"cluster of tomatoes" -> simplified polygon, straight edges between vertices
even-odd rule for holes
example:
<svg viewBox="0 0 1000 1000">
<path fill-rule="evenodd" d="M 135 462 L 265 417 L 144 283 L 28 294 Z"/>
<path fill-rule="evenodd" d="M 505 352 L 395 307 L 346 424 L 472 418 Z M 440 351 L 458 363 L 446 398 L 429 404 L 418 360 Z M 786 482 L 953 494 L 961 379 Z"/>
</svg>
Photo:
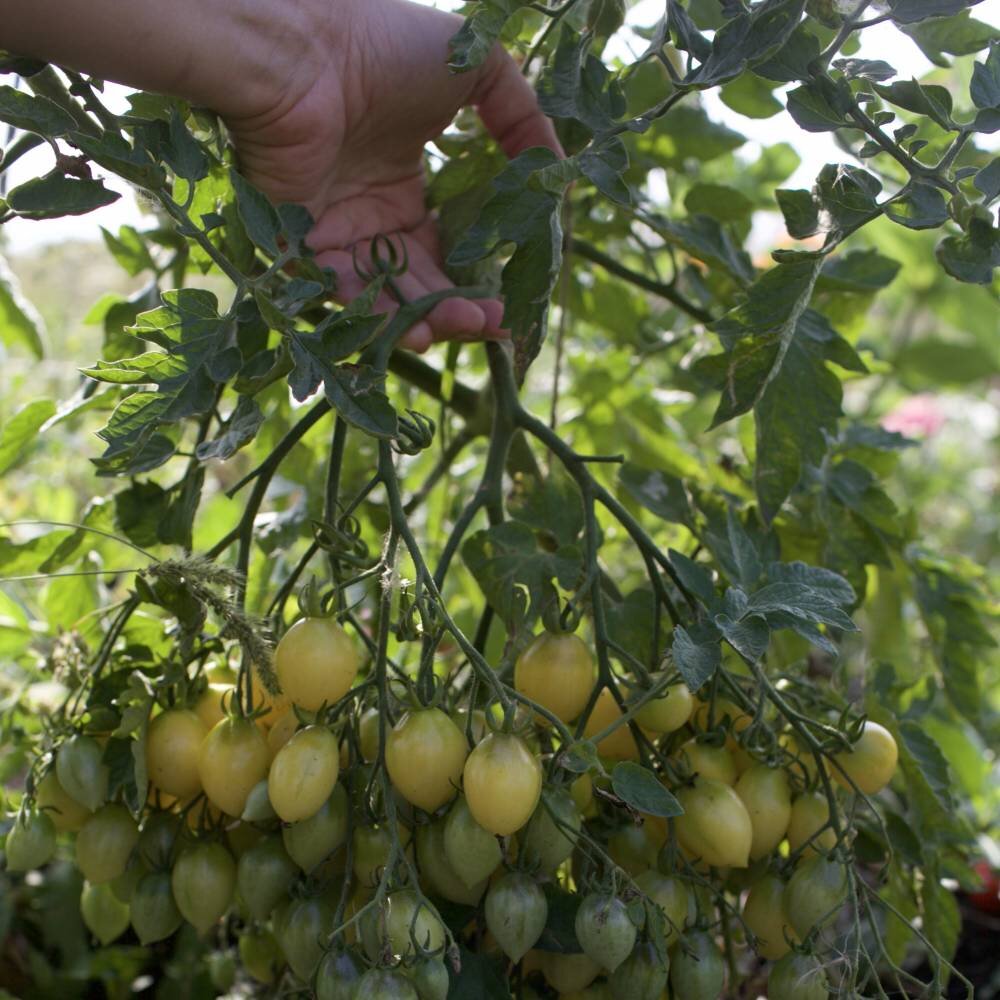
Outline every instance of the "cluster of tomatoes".
<svg viewBox="0 0 1000 1000">
<path fill-rule="evenodd" d="M 103 945 L 132 930 L 144 945 L 167 939 L 186 921 L 203 935 L 221 926 L 236 935 L 243 974 L 262 984 L 299 982 L 321 1000 L 444 1000 L 463 949 L 501 957 L 524 996 L 605 997 L 706 1000 L 724 995 L 726 980 L 750 951 L 770 962 L 770 1000 L 824 1000 L 828 983 L 817 939 L 849 895 L 845 823 L 830 778 L 851 792 L 876 793 L 891 780 L 897 747 L 888 731 L 868 721 L 854 744 L 825 765 L 804 763 L 789 734 L 782 735 L 780 759 L 760 759 L 740 742 L 753 719 L 730 700 L 695 698 L 679 678 L 667 678 L 625 726 L 621 703 L 607 686 L 594 698 L 597 675 L 589 649 L 577 635 L 543 632 L 518 656 L 512 685 L 523 711 L 498 714 L 470 706 L 403 703 L 398 688 L 357 681 L 362 659 L 353 641 L 333 619 L 306 617 L 284 634 L 274 656 L 280 696 L 255 685 L 256 710 L 242 713 L 236 687 L 215 675 L 184 705 L 155 710 L 144 736 L 150 796 L 139 820 L 121 802 L 108 800 L 109 776 L 99 736 L 78 732 L 61 742 L 39 768 L 5 842 L 10 870 L 39 868 L 55 854 L 59 834 L 74 834 L 75 860 L 86 881 L 80 905 L 85 923 Z M 567 769 L 556 720 L 570 725 L 589 709 L 583 736 L 595 736 L 602 765 L 641 759 L 638 733 L 657 751 L 657 778 L 675 795 L 684 813 L 670 820 L 631 809 L 613 791 L 603 765 L 583 774 Z M 224 991 L 237 968 L 231 950 L 213 954 L 213 971 Z"/>
</svg>

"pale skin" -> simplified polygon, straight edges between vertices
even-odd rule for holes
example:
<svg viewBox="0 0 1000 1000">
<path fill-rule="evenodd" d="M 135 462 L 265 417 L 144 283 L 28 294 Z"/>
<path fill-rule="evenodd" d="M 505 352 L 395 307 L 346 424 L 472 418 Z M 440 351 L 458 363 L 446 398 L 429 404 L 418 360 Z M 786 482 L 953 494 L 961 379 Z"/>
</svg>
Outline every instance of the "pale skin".
<svg viewBox="0 0 1000 1000">
<path fill-rule="evenodd" d="M 462 23 L 457 16 L 402 0 L 131 0 L 5 0 L 0 11 L 0 48 L 44 59 L 124 84 L 179 96 L 219 112 L 230 130 L 242 171 L 275 201 L 305 204 L 317 221 L 309 240 L 320 264 L 337 270 L 341 295 L 346 301 L 359 293 L 363 284 L 354 271 L 352 253 L 366 251 L 370 239 L 381 232 L 405 244 L 410 268 L 398 284 L 408 300 L 452 286 L 444 271 L 435 222 L 425 208 L 422 158 L 425 143 L 441 134 L 461 107 L 473 106 L 509 158 L 535 145 L 561 152 L 551 122 L 540 112 L 533 91 L 510 56 L 498 45 L 480 69 L 456 76 L 447 69 L 448 41 Z M 451 298 L 439 304 L 407 334 L 403 345 L 420 352 L 442 338 L 485 339 L 505 337 L 500 301 Z M 377 307 L 391 312 L 395 304 L 386 297 Z"/>
</svg>

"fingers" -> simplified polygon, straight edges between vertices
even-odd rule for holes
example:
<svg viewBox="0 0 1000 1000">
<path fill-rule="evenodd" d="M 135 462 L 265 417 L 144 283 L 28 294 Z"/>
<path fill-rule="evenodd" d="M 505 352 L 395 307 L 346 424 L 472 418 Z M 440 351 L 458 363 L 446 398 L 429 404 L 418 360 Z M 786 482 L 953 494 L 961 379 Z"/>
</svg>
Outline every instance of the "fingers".
<svg viewBox="0 0 1000 1000">
<path fill-rule="evenodd" d="M 546 147 L 561 157 L 565 155 L 557 136 L 552 122 L 542 112 L 531 84 L 525 79 L 515 61 L 501 45 L 496 44 L 482 69 L 482 75 L 471 99 L 488 131 L 498 142 L 509 159 L 536 145 Z"/>
<path fill-rule="evenodd" d="M 470 300 L 455 297 L 442 300 L 402 338 L 401 345 L 415 351 L 425 351 L 434 341 L 498 339 L 508 335 L 500 326 L 503 306 L 494 300 Z M 407 251 L 408 267 L 406 272 L 393 279 L 400 293 L 407 302 L 412 302 L 432 292 L 449 289 L 453 285 L 438 266 L 431 252 L 411 233 L 402 238 Z M 367 283 L 355 270 L 354 252 L 348 250 L 326 250 L 317 254 L 316 260 L 320 267 L 330 267 L 338 274 L 337 300 L 347 302 L 361 295 Z M 394 316 L 399 306 L 389 290 L 384 290 L 374 303 L 374 311 Z M 363 241 L 355 245 L 359 265 L 364 267 L 369 259 L 369 241 Z"/>
</svg>

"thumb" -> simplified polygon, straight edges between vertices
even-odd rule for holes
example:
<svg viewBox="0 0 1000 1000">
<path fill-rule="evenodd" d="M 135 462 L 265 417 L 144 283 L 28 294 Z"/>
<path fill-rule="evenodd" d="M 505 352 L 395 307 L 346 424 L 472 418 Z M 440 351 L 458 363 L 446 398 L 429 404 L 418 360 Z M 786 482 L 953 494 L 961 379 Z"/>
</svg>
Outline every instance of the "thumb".
<svg viewBox="0 0 1000 1000">
<path fill-rule="evenodd" d="M 507 51 L 498 43 L 493 49 L 480 71 L 481 75 L 471 97 L 471 101 L 488 131 L 497 141 L 509 159 L 529 148 L 540 146 L 550 149 L 560 157 L 565 155 L 550 119 L 543 114 L 532 86 L 521 73 L 517 64 Z"/>
</svg>

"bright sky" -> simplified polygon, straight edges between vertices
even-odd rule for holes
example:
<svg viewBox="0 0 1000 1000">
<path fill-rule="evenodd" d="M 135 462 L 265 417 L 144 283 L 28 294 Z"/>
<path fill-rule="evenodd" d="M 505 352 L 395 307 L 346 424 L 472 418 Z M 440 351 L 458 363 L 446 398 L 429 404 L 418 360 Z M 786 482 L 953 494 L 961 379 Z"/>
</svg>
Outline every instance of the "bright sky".
<svg viewBox="0 0 1000 1000">
<path fill-rule="evenodd" d="M 795 147 L 803 161 L 789 185 L 809 187 L 823 164 L 844 158 L 829 134 L 805 133 L 792 123 L 784 112 L 766 120 L 751 120 L 734 113 L 720 102 L 716 94 L 708 93 L 706 103 L 712 116 L 738 130 L 752 140 L 741 155 L 754 156 L 755 144 L 764 145 L 786 140 Z M 112 177 L 107 185 L 122 193 L 122 198 L 112 205 L 84 216 L 38 222 L 13 220 L 4 227 L 11 251 L 15 253 L 42 243 L 97 238 L 99 224 L 113 231 L 123 224 L 139 224 L 142 219 L 131 188 Z M 932 67 L 914 43 L 887 23 L 864 31 L 861 57 L 886 58 L 898 70 L 901 77 L 920 76 Z M 16 184 L 51 168 L 51 153 L 44 147 L 25 157 L 11 171 L 10 184 Z M 631 10 L 630 19 L 635 24 L 652 24 L 663 13 L 663 0 L 642 0 Z M 981 21 L 1000 26 L 1000 0 L 984 0 L 973 9 L 973 15 Z M 124 105 L 125 89 L 111 86 L 106 93 L 109 105 Z M 462 4 L 460 0 L 415 0 L 442 9 L 457 10 Z M 628 57 L 627 39 L 622 42 L 621 55 Z"/>
</svg>

